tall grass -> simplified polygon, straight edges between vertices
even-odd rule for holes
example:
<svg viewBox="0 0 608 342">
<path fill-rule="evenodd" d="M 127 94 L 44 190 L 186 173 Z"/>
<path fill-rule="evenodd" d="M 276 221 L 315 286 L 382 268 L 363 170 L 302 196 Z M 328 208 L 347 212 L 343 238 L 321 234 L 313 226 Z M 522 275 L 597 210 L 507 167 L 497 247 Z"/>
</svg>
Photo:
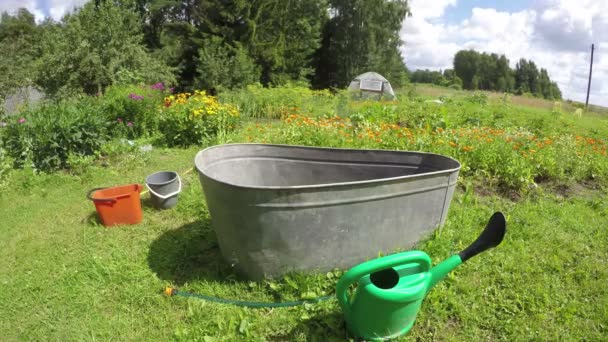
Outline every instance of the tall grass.
<svg viewBox="0 0 608 342">
<path fill-rule="evenodd" d="M 275 88 L 264 88 L 259 85 L 250 85 L 244 89 L 227 92 L 220 94 L 220 101 L 233 104 L 239 108 L 243 117 L 261 119 L 261 118 L 272 119 L 276 119 L 283 118 L 295 112 L 311 115 L 315 115 L 321 113 L 331 114 L 336 113 L 337 97 L 328 90 L 312 90 L 306 87 L 289 85 Z"/>
</svg>

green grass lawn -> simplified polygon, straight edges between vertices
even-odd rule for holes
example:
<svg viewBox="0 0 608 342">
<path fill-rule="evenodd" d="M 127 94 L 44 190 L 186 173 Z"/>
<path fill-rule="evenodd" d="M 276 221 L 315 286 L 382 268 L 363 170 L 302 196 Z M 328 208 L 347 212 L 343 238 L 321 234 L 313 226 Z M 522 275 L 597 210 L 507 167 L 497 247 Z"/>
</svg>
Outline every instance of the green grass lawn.
<svg viewBox="0 0 608 342">
<path fill-rule="evenodd" d="M 77 177 L 61 173 L 34 176 L 27 171 L 15 171 L 10 187 L 0 194 L 0 330 L 3 341 L 40 340 L 66 341 L 73 340 L 161 340 L 230 341 L 239 340 L 306 341 L 344 340 L 345 334 L 341 313 L 335 301 L 290 308 L 268 309 L 248 309 L 178 297 L 166 297 L 161 293 L 166 286 L 176 286 L 183 290 L 234 299 L 266 301 L 299 299 L 311 292 L 317 295 L 331 294 L 339 273 L 291 275 L 286 279 L 256 283 L 239 280 L 220 256 L 199 182 L 194 171 L 185 177 L 186 186 L 176 208 L 163 212 L 152 209 L 144 194 L 144 221 L 140 225 L 106 228 L 97 223 L 93 204 L 86 199 L 86 191 L 94 187 L 144 181 L 146 175 L 165 168 L 182 172 L 190 168 L 198 148 L 165 150 L 157 148 L 145 159 L 111 161 L 109 167 L 93 167 Z M 517 203 L 495 196 L 478 196 L 471 186 L 467 191 L 460 189 L 452 202 L 447 224 L 418 247 L 430 254 L 435 264 L 473 241 L 493 211 L 502 211 L 507 215 L 508 231 L 503 244 L 461 266 L 431 292 L 424 303 L 416 324 L 405 340 L 471 341 L 476 340 L 528 341 L 533 340 L 603 340 L 608 333 L 608 294 L 606 289 L 608 253 L 608 233 L 605 222 L 608 211 L 608 203 L 602 190 L 585 190 L 568 197 L 561 197 L 539 189 Z"/>
</svg>

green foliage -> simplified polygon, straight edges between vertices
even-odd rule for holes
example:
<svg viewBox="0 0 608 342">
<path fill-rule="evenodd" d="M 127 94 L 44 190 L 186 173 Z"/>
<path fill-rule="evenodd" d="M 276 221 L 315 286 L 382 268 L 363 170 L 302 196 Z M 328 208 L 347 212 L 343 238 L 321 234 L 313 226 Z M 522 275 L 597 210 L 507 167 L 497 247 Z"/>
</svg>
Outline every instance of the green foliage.
<svg viewBox="0 0 608 342">
<path fill-rule="evenodd" d="M 236 47 L 232 47 L 217 37 L 213 37 L 204 41 L 203 46 L 198 53 L 197 76 L 195 80 L 195 86 L 200 89 L 206 89 L 216 91 L 221 91 L 226 89 L 239 88 L 257 82 L 261 76 L 257 66 L 238 42 Z"/>
<path fill-rule="evenodd" d="M 224 93 L 220 95 L 221 101 L 235 104 L 240 110 L 244 117 L 257 118 L 283 118 L 291 114 L 305 113 L 334 112 L 339 110 L 338 105 L 335 100 L 335 96 L 327 90 L 312 90 L 308 88 L 296 85 L 290 84 L 281 87 L 269 88 L 263 88 L 260 84 L 248 86 L 244 89 Z"/>
<path fill-rule="evenodd" d="M 0 51 L 3 51 L 0 55 L 0 100 L 16 89 L 26 86 L 31 85 L 34 77 L 33 62 L 39 56 L 38 46 L 40 43 L 40 28 L 36 26 L 34 15 L 29 12 L 25 9 L 20 9 L 15 16 L 11 16 L 6 13 L 2 13 L 0 19 Z"/>
<path fill-rule="evenodd" d="M 194 144 L 199 144 L 212 137 L 218 135 L 224 135 L 235 128 L 239 118 L 239 111 L 234 105 L 219 103 L 215 97 L 209 96 L 203 91 L 195 91 L 195 94 L 185 93 L 170 96 L 165 100 L 165 104 L 161 114 L 159 130 L 164 136 L 165 142 L 168 146 L 186 146 Z"/>
<path fill-rule="evenodd" d="M 23 113 L 21 118 L 12 120 L 5 129 L 4 136 L 4 145 L 9 154 L 14 160 L 15 167 L 23 167 L 29 162 L 35 170 L 50 171 L 69 167 L 68 160 L 71 156 L 90 156 L 95 154 L 103 143 L 109 136 L 109 125 L 106 119 L 101 115 L 95 115 L 97 109 L 88 101 L 80 101 L 78 102 L 63 102 L 55 104 L 46 104 Z"/>
<path fill-rule="evenodd" d="M 138 9 L 145 22 L 144 29 L 149 47 L 154 49 L 159 56 L 177 69 L 180 87 L 189 90 L 200 85 L 211 91 L 218 86 L 230 88 L 236 85 L 258 82 L 268 85 L 280 85 L 292 80 L 303 81 L 310 77 L 314 71 L 312 57 L 320 45 L 322 28 L 327 16 L 327 4 L 325 0 L 310 0 L 291 2 L 274 0 L 254 1 L 227 1 L 183 2 L 162 0 L 140 1 Z"/>
<path fill-rule="evenodd" d="M 514 71 L 509 66 L 509 60 L 503 55 L 480 53 L 473 50 L 462 50 L 457 52 L 454 58 L 454 71 L 456 75 L 462 79 L 463 89 L 476 90 L 490 90 L 502 92 L 514 92 L 521 94 L 531 92 L 534 96 L 552 100 L 553 99 L 561 99 L 561 92 L 556 83 L 551 81 L 546 70 L 541 68 L 539 72 L 534 62 L 521 59 L 517 64 Z"/>
<path fill-rule="evenodd" d="M 448 87 L 459 90 L 462 89 L 463 82 L 461 78 L 456 75 L 453 69 L 447 69 L 442 72 L 440 71 L 433 71 L 427 69 L 423 70 L 418 70 L 411 72 L 409 76 L 409 80 L 414 83 L 425 83 Z"/>
<path fill-rule="evenodd" d="M 486 105 L 488 102 L 488 96 L 485 92 L 477 91 L 476 91 L 466 98 L 466 100 L 472 103 L 478 104 L 481 105 Z"/>
<path fill-rule="evenodd" d="M 327 0 L 302 0 L 298 1 L 267 0 L 251 2 L 247 33 L 238 40 L 249 49 L 250 54 L 261 68 L 261 77 L 259 81 L 266 85 L 283 85 L 291 81 L 306 81 L 314 72 L 312 57 L 320 46 L 322 29 L 327 19 Z"/>
<path fill-rule="evenodd" d="M 369 71 L 375 71 L 383 75 L 396 87 L 400 86 L 406 72 L 405 66 L 399 52 L 399 47 L 402 43 L 399 36 L 403 21 L 409 13 L 408 1 L 404 0 L 395 1 L 377 0 L 330 0 L 330 7 L 331 17 L 324 27 L 322 45 L 317 54 L 317 69 L 314 85 L 319 88 L 344 87 L 358 74 Z"/>
<path fill-rule="evenodd" d="M 41 44 L 42 56 L 36 60 L 36 83 L 44 89 L 47 94 L 68 97 L 75 93 L 98 94 L 111 84 L 140 82 L 151 83 L 159 81 L 170 83 L 175 80 L 169 68 L 148 53 L 142 42 L 141 27 L 136 13 L 127 6 L 104 1 L 97 5 L 90 1 L 79 11 L 63 18 L 61 24 L 53 25 L 45 30 Z"/>
<path fill-rule="evenodd" d="M 99 111 L 98 115 L 102 115 L 110 122 L 116 123 L 112 135 L 126 137 L 132 139 L 138 137 L 149 136 L 158 131 L 160 107 L 164 98 L 169 92 L 162 83 L 157 83 L 151 86 L 146 86 L 142 85 L 138 86 L 133 85 L 129 86 L 113 86 L 109 87 L 103 96 L 98 97 L 99 107 Z"/>
</svg>

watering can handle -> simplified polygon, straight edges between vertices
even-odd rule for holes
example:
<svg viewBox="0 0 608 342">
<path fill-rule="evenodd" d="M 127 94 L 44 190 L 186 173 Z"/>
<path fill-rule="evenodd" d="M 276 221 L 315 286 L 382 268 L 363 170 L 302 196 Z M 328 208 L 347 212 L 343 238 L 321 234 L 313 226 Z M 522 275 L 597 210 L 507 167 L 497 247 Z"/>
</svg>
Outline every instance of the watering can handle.
<svg viewBox="0 0 608 342">
<path fill-rule="evenodd" d="M 427 271 L 430 269 L 431 261 L 429 256 L 425 253 L 421 251 L 409 251 L 407 252 L 399 253 L 368 261 L 354 267 L 344 274 L 337 284 L 336 289 L 336 293 L 339 303 L 346 315 L 349 315 L 349 305 L 348 290 L 350 286 L 364 276 L 372 273 L 397 266 L 408 263 L 413 263 L 417 262 L 421 264 L 423 268 Z"/>
<path fill-rule="evenodd" d="M 147 181 L 145 184 L 149 192 L 159 198 L 164 200 L 180 193 L 182 189 L 182 183 L 181 178 L 178 174 L 177 176 L 178 180 L 178 189 L 174 192 L 167 195 L 163 195 L 159 194 L 150 188 L 150 187 L 147 183 Z"/>
</svg>

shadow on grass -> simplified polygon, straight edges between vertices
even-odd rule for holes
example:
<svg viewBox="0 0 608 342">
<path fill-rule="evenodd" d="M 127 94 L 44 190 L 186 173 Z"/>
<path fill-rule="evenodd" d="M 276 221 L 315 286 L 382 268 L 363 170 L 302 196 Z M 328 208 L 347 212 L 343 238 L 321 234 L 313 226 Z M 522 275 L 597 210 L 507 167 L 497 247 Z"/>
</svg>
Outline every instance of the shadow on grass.
<svg viewBox="0 0 608 342">
<path fill-rule="evenodd" d="M 270 341 L 283 341 L 300 339 L 304 336 L 306 341 L 346 341 L 350 336 L 347 335 L 343 314 L 338 311 L 335 312 L 319 314 L 308 319 L 300 321 L 292 330 L 284 334 L 276 335 L 268 337 Z M 358 339 L 354 339 L 354 341 L 359 341 Z"/>
<path fill-rule="evenodd" d="M 152 201 L 149 195 L 146 195 L 141 197 L 141 204 L 142 208 L 147 208 L 156 209 L 152 203 Z"/>
<path fill-rule="evenodd" d="M 102 223 L 96 211 L 92 211 L 91 213 L 81 220 L 81 223 L 85 223 L 91 226 L 98 226 L 102 225 Z"/>
<path fill-rule="evenodd" d="M 148 264 L 152 271 L 156 273 L 159 278 L 170 282 L 176 285 L 180 285 L 195 280 L 206 280 L 222 282 L 232 273 L 230 266 L 223 260 L 209 221 L 205 220 L 192 222 L 175 229 L 166 232 L 153 241 L 150 247 L 148 257 Z"/>
</svg>

